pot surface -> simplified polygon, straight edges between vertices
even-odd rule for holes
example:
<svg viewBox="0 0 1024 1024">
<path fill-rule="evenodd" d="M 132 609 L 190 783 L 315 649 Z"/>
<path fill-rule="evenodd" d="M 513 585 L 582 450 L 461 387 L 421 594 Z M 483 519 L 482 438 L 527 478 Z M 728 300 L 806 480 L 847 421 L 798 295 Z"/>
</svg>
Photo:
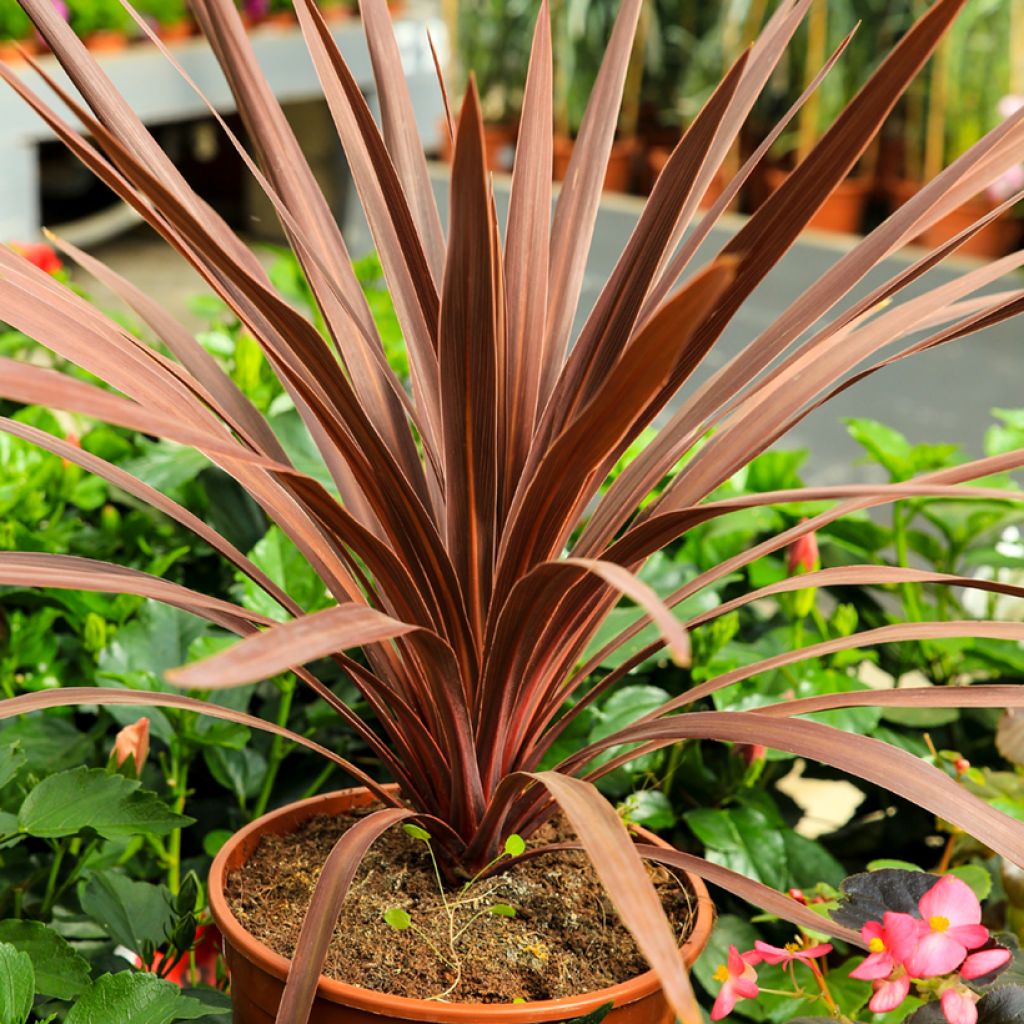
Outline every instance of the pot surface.
<svg viewBox="0 0 1024 1024">
<path fill-rule="evenodd" d="M 442 1003 L 384 994 L 322 977 L 309 1024 L 368 1024 L 430 1022 L 437 1024 L 539 1024 L 543 1022 L 572 1022 L 613 1001 L 615 1007 L 605 1019 L 608 1024 L 672 1024 L 674 1019 L 653 972 L 647 972 L 618 985 L 571 998 L 516 1005 L 500 1004 Z M 264 834 L 287 834 L 304 820 L 319 814 L 337 814 L 374 803 L 374 796 L 364 789 L 349 789 L 297 802 L 268 814 L 237 832 L 217 854 L 209 876 L 210 909 L 224 939 L 224 954 L 232 976 L 233 1024 L 273 1024 L 290 962 L 248 934 L 232 913 L 223 894 L 226 875 L 247 862 Z M 705 946 L 713 923 L 713 907 L 702 881 L 693 875 L 686 876 L 697 898 L 697 917 L 691 935 L 680 951 L 687 965 L 692 965 Z M 664 845 L 657 837 L 644 833 L 646 841 Z"/>
</svg>

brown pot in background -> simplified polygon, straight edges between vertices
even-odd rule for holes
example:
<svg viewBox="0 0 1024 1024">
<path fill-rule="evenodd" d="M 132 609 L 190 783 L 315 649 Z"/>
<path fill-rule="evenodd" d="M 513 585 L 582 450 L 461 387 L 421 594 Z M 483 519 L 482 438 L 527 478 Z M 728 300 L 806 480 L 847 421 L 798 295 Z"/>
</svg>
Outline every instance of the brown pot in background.
<svg viewBox="0 0 1024 1024">
<path fill-rule="evenodd" d="M 25 54 L 31 55 L 36 52 L 37 48 L 33 39 L 29 38 L 24 40 L 0 40 L 0 62 L 11 65 L 26 64 Z"/>
<path fill-rule="evenodd" d="M 670 158 L 674 147 L 656 145 L 648 147 L 646 155 L 646 164 L 647 192 L 652 189 L 657 178 Z M 704 210 L 710 208 L 721 195 L 725 188 L 727 183 L 725 176 L 719 170 L 715 175 L 701 199 L 698 208 Z M 734 201 L 730 206 L 736 205 Z"/>
<path fill-rule="evenodd" d="M 261 20 L 261 24 L 274 26 L 281 28 L 292 28 L 296 23 L 296 16 L 290 11 L 278 11 L 266 14 Z"/>
<path fill-rule="evenodd" d="M 1011 252 L 1019 242 L 1021 235 L 1021 221 L 1017 218 L 1004 213 L 984 227 L 957 249 L 956 254 L 988 259 L 997 258 Z M 913 244 L 932 249 L 947 241 L 988 213 L 997 205 L 984 196 L 978 196 L 957 207 L 915 238 Z M 921 183 L 913 180 L 890 178 L 883 185 L 892 210 L 899 208 L 921 189 Z"/>
<path fill-rule="evenodd" d="M 638 152 L 638 144 L 635 138 L 613 141 L 603 185 L 604 191 L 624 193 L 629 191 L 633 182 Z M 553 140 L 553 177 L 555 181 L 563 181 L 567 172 L 575 142 L 572 138 L 556 134 Z"/>
<path fill-rule="evenodd" d="M 805 226 L 810 230 L 851 234 L 859 233 L 863 224 L 867 204 L 875 188 L 874 178 L 854 175 L 843 180 Z M 765 198 L 781 186 L 791 172 L 778 167 L 767 167 L 764 171 L 764 183 L 767 189 Z"/>
<path fill-rule="evenodd" d="M 344 3 L 332 3 L 323 5 L 320 9 L 322 14 L 327 22 L 334 24 L 346 21 L 349 19 L 352 13 L 349 7 Z"/>
<path fill-rule="evenodd" d="M 672 1024 L 673 1018 L 653 972 L 647 972 L 621 984 L 576 997 L 523 1004 L 458 1004 L 398 997 L 321 978 L 309 1024 L 408 1024 L 427 1021 L 436 1024 L 536 1024 L 577 1019 L 612 1001 L 615 1005 L 605 1024 Z M 208 892 L 212 915 L 223 936 L 223 950 L 232 978 L 233 1024 L 272 1024 L 281 997 L 290 962 L 269 949 L 244 930 L 227 905 L 224 893 L 226 875 L 246 863 L 264 834 L 287 834 L 308 818 L 321 814 L 337 814 L 374 803 L 375 799 L 366 789 L 350 789 L 297 802 L 265 815 L 236 833 L 217 854 L 209 874 Z M 702 880 L 691 875 L 685 876 L 697 899 L 698 910 L 693 932 L 679 953 L 690 967 L 706 946 L 715 913 Z M 640 830 L 645 841 L 665 846 L 661 839 Z"/>
<path fill-rule="evenodd" d="M 488 170 L 495 172 L 506 172 L 511 170 L 517 136 L 517 125 L 509 123 L 492 124 L 488 123 L 484 125 L 485 160 Z M 441 145 L 440 156 L 447 163 L 452 163 L 453 153 L 447 123 L 442 123 L 440 130 Z"/>
<path fill-rule="evenodd" d="M 128 46 L 128 38 L 125 33 L 115 30 L 101 30 L 85 36 L 85 43 L 88 48 L 96 52 L 110 53 L 122 51 Z"/>
<path fill-rule="evenodd" d="M 183 20 L 170 24 L 158 26 L 156 31 L 160 39 L 166 42 L 177 42 L 191 37 L 195 32 L 195 25 L 188 19 L 181 19 Z"/>
</svg>

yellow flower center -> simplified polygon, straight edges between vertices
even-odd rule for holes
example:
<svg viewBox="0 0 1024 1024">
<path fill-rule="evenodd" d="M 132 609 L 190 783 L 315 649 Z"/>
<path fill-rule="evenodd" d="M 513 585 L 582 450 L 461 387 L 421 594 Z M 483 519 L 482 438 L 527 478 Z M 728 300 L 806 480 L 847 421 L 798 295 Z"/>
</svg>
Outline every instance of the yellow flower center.
<svg viewBox="0 0 1024 1024">
<path fill-rule="evenodd" d="M 885 943 L 880 937 L 874 937 L 869 942 L 869 951 L 872 953 L 880 953 L 885 951 Z"/>
<path fill-rule="evenodd" d="M 939 932 L 944 932 L 950 927 L 950 923 L 947 917 L 943 916 L 933 916 L 929 918 L 929 924 L 932 930 Z"/>
<path fill-rule="evenodd" d="M 724 983 L 729 980 L 730 975 L 727 967 L 725 963 L 719 964 L 713 975 L 713 980 Z"/>
</svg>

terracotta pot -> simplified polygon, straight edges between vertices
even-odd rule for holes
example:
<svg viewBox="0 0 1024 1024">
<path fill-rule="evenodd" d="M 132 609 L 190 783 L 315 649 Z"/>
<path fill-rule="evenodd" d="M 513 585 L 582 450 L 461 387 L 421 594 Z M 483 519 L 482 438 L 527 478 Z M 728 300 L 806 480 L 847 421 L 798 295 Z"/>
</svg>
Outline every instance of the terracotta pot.
<svg viewBox="0 0 1024 1024">
<path fill-rule="evenodd" d="M 623 983 L 582 996 L 523 1004 L 492 1004 L 446 1003 L 393 996 L 321 977 L 309 1024 L 371 1024 L 427 1022 L 438 1024 L 533 1024 L 572 1021 L 614 1001 L 615 1007 L 606 1019 L 607 1024 L 672 1024 L 673 1018 L 653 972 L 647 972 Z M 224 893 L 226 875 L 246 863 L 264 834 L 287 834 L 313 815 L 342 813 L 352 808 L 372 804 L 375 798 L 365 789 L 350 789 L 301 801 L 269 813 L 236 833 L 217 854 L 210 872 L 208 890 L 211 911 L 224 939 L 224 954 L 231 975 L 234 1024 L 273 1024 L 290 963 L 246 932 L 227 905 Z M 687 880 L 697 898 L 698 913 L 693 932 L 679 952 L 688 966 L 698 958 L 709 938 L 715 914 L 702 880 L 687 874 Z M 645 841 L 664 845 L 658 838 L 644 832 Z"/>
<path fill-rule="evenodd" d="M 1020 240 L 1022 224 L 1018 218 L 1004 214 L 991 222 L 959 247 L 957 254 L 989 259 L 1000 257 L 1012 251 Z M 968 201 L 947 214 L 913 240 L 913 244 L 932 249 L 947 241 L 992 210 L 995 204 L 982 195 Z M 905 179 L 890 179 L 885 182 L 884 188 L 892 210 L 901 206 L 920 190 L 921 183 Z"/>
<path fill-rule="evenodd" d="M 805 227 L 813 230 L 851 234 L 858 233 L 862 226 L 867 203 L 874 189 L 874 180 L 868 177 L 850 176 L 840 183 Z M 764 180 L 769 195 L 782 185 L 791 171 L 776 167 L 767 167 L 764 172 Z"/>
<path fill-rule="evenodd" d="M 85 41 L 88 48 L 96 52 L 112 53 L 124 50 L 128 45 L 128 38 L 125 33 L 115 30 L 100 30 L 86 36 Z"/>
<path fill-rule="evenodd" d="M 18 40 L 0 40 L 0 62 L 11 65 L 24 64 L 26 61 L 22 51 L 28 54 L 34 53 L 36 48 L 32 39 Z"/>
<path fill-rule="evenodd" d="M 283 28 L 292 28 L 296 23 L 296 16 L 290 11 L 279 11 L 266 14 L 261 21 L 262 24 Z"/>
<path fill-rule="evenodd" d="M 603 187 L 606 192 L 628 192 L 633 182 L 638 146 L 635 139 L 616 140 L 612 147 L 605 175 Z M 553 141 L 553 176 L 555 181 L 563 181 L 567 172 L 575 142 L 572 138 L 556 134 Z"/>
<path fill-rule="evenodd" d="M 506 172 L 511 169 L 517 135 L 517 125 L 508 123 L 494 124 L 488 123 L 484 125 L 485 158 L 488 169 L 495 172 Z M 441 158 L 448 163 L 452 162 L 453 152 L 447 124 L 443 122 L 439 131 L 441 142 Z"/>
<path fill-rule="evenodd" d="M 351 15 L 351 11 L 349 7 L 343 3 L 332 3 L 321 6 L 321 12 L 326 21 L 333 24 L 343 22 L 349 19 Z"/>
<path fill-rule="evenodd" d="M 648 186 L 649 191 L 667 163 L 673 151 L 673 147 L 656 145 L 647 148 L 646 163 Z M 724 176 L 718 171 L 699 202 L 699 209 L 704 210 L 712 206 L 722 193 L 727 183 Z"/>
<path fill-rule="evenodd" d="M 158 26 L 157 31 L 158 36 L 165 42 L 177 42 L 189 38 L 194 34 L 195 28 L 194 24 L 188 19 L 181 19 L 183 20 L 170 24 Z"/>
</svg>

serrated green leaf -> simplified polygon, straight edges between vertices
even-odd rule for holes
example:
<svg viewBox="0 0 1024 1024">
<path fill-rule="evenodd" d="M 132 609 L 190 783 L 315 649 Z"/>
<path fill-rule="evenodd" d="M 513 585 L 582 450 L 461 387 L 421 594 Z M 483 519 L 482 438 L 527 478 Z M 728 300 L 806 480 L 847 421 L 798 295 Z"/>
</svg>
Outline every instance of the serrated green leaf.
<svg viewBox="0 0 1024 1024">
<path fill-rule="evenodd" d="M 36 992 L 44 996 L 66 1000 L 73 999 L 86 989 L 90 981 L 90 967 L 88 962 L 74 950 L 66 940 L 50 928 L 39 922 L 10 919 L 0 922 L 0 943 L 8 943 L 30 957 L 34 971 Z"/>
<path fill-rule="evenodd" d="M 178 987 L 151 974 L 124 972 L 100 977 L 70 1010 L 64 1024 L 171 1024 L 178 1021 L 198 1020 L 209 1015 L 212 1009 L 198 1000 L 184 995 Z"/>
<path fill-rule="evenodd" d="M 46 777 L 25 798 L 18 815 L 19 827 L 23 832 L 42 838 L 56 838 L 75 835 L 89 828 L 107 839 L 148 833 L 162 835 L 192 823 L 192 819 L 175 813 L 154 793 L 140 789 L 140 781 L 95 768 L 81 767 Z"/>
<path fill-rule="evenodd" d="M 31 958 L 26 953 L 18 951 L 12 944 L 0 943 L 0 1024 L 24 1024 L 27 1020 L 33 1004 L 35 991 L 35 981 Z"/>
</svg>

